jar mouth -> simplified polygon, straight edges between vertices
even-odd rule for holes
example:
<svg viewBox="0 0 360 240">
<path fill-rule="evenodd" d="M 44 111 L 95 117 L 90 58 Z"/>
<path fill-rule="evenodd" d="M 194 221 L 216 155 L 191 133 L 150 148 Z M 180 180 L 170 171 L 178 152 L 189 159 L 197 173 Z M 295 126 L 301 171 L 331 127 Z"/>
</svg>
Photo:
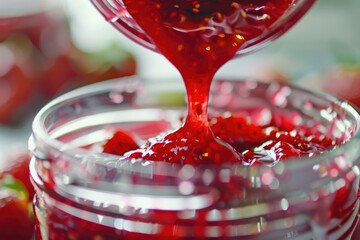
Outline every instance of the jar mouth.
<svg viewBox="0 0 360 240">
<path fill-rule="evenodd" d="M 34 137 L 42 142 L 47 143 L 48 146 L 55 150 L 62 151 L 64 148 L 64 142 L 59 141 L 50 136 L 45 124 L 52 112 L 62 104 L 69 102 L 75 102 L 79 99 L 98 94 L 107 93 L 111 91 L 111 89 L 121 88 L 121 91 L 127 91 L 132 94 L 137 94 L 136 90 L 141 94 L 147 86 L 141 86 L 145 83 L 137 77 L 126 77 L 119 79 L 114 79 L 99 83 L 93 84 L 74 90 L 56 98 L 44 106 L 34 118 L 32 126 Z M 351 148 L 353 140 L 358 140 L 360 137 L 360 116 L 357 108 L 348 103 L 326 93 L 316 92 L 297 86 L 291 84 L 291 89 L 305 94 L 311 94 L 328 103 L 334 109 L 329 111 L 338 111 L 338 114 L 343 114 L 343 119 L 336 119 L 339 120 L 345 120 L 345 116 L 351 118 L 345 123 L 349 126 L 342 126 L 340 128 L 351 127 L 348 131 L 345 143 L 340 145 L 335 149 L 326 153 L 325 159 L 330 154 L 334 152 L 343 151 L 343 148 Z M 180 96 L 184 93 L 179 84 L 175 82 L 166 83 L 164 82 L 154 82 L 160 90 L 160 95 L 165 93 L 162 91 L 170 91 L 169 95 L 174 93 Z M 267 83 L 251 80 L 246 83 L 250 89 L 258 86 L 265 87 L 269 87 L 272 85 L 279 87 L 280 83 Z M 239 81 L 245 82 L 244 80 L 224 79 L 217 79 L 217 82 L 231 85 Z M 307 164 L 305 163 L 309 161 L 297 161 L 290 158 L 283 163 L 291 166 L 295 161 L 297 165 Z M 111 154 L 101 153 L 104 155 L 109 157 L 114 156 Z M 311 159 L 319 159 L 321 162 L 322 156 L 314 158 L 312 156 Z M 180 101 L 180 107 L 183 108 L 185 103 Z M 173 166 L 175 164 L 160 163 L 163 165 L 169 165 Z M 150 101 L 162 101 L 158 99 L 150 99 Z M 262 166 L 253 166 L 250 168 L 257 168 Z M 78 149 L 75 150 L 81 152 L 84 150 Z M 348 125 L 353 123 L 353 127 Z M 150 94 L 159 94 L 155 92 Z M 147 85 L 153 83 L 146 83 Z M 280 84 L 286 86 L 286 84 Z M 221 98 L 221 96 L 216 97 Z"/>
<path fill-rule="evenodd" d="M 48 103 L 35 117 L 32 125 L 33 133 L 29 141 L 29 147 L 36 159 L 51 165 L 46 167 L 53 171 L 54 181 L 65 185 L 68 192 L 70 188 L 68 184 L 71 178 L 71 185 L 81 186 L 92 191 L 84 195 L 95 196 L 93 191 L 121 192 L 127 196 L 141 194 L 142 187 L 128 190 L 130 185 L 124 184 L 124 180 L 136 177 L 145 186 L 153 184 L 165 184 L 153 194 L 160 196 L 166 192 L 166 200 L 173 199 L 175 205 L 181 194 L 183 198 L 182 204 L 177 203 L 181 207 L 190 207 L 185 202 L 190 201 L 194 207 L 196 202 L 204 204 L 197 208 L 205 208 L 219 197 L 219 193 L 209 186 L 215 182 L 225 183 L 234 178 L 253 190 L 248 193 L 256 195 L 265 189 L 273 191 L 277 195 L 292 193 L 304 190 L 304 185 L 309 190 L 328 183 L 329 179 L 341 179 L 351 170 L 359 174 L 357 167 L 360 161 L 360 133 L 359 129 L 360 121 L 359 114 L 356 109 L 347 103 L 329 95 L 321 93 L 315 93 L 300 87 L 281 84 L 239 80 L 215 80 L 210 108 L 217 110 L 224 107 L 230 110 L 243 106 L 223 103 L 229 88 L 247 87 L 247 91 L 241 90 L 241 98 L 245 99 L 255 90 L 259 96 L 264 96 L 264 91 L 278 89 L 283 87 L 291 89 L 291 95 L 301 101 L 290 104 L 294 109 L 298 107 L 308 115 L 322 113 L 321 119 L 335 125 L 337 129 L 335 135 L 344 135 L 348 141 L 334 149 L 315 157 L 306 157 L 299 159 L 288 159 L 272 167 L 264 165 L 247 167 L 242 164 L 204 165 L 193 166 L 141 160 L 119 160 L 119 156 L 92 151 L 86 148 L 81 148 L 57 139 L 68 134 L 74 128 L 76 121 L 71 115 L 84 118 L 81 124 L 86 123 L 88 128 L 96 127 L 96 118 L 91 117 L 106 114 L 117 108 L 121 111 L 131 111 L 132 120 L 139 117 L 136 113 L 145 90 L 156 98 L 149 98 L 147 94 L 144 109 L 160 116 L 164 116 L 176 113 L 176 120 L 184 109 L 184 101 L 180 106 L 180 111 L 173 105 L 162 105 L 161 96 L 164 92 L 155 88 L 157 84 L 167 91 L 173 91 L 171 95 L 178 94 L 183 96 L 183 91 L 171 84 L 164 87 L 164 83 L 144 82 L 135 77 L 127 77 L 99 83 L 80 88 L 65 94 Z M 100 115 L 94 115 L 91 108 L 98 106 L 99 102 L 91 100 L 93 96 L 100 96 L 101 102 L 115 92 L 123 96 L 111 100 L 112 108 L 103 107 Z M 114 116 L 107 115 L 99 118 L 105 126 L 113 120 Z M 193 192 L 187 194 L 187 187 L 192 188 L 192 183 L 199 187 L 194 197 Z M 308 101 L 310 95 L 313 106 L 303 108 L 304 101 Z M 156 178 L 165 178 L 172 182 L 170 187 Z M 209 201 L 196 201 L 202 196 L 206 196 Z M 264 181 L 264 174 L 271 177 L 272 181 Z M 68 122 L 63 122 L 60 116 L 66 116 Z M 87 108 L 88 113 L 81 113 L 81 108 Z M 255 200 L 249 196 L 244 203 Z M 181 183 L 184 184 L 185 192 L 181 192 Z M 163 205 L 156 205 L 157 209 L 167 207 Z M 66 131 L 60 128 L 63 124 L 67 127 Z M 179 192 L 170 193 L 174 187 Z M 304 172 L 309 173 L 304 180 Z M 275 102 L 281 110 L 281 104 Z M 140 202 L 132 201 L 136 206 Z M 153 106 L 159 106 L 162 110 L 157 109 Z M 174 124 L 170 119 L 168 125 Z M 80 193 L 78 187 L 74 192 Z M 249 101 L 240 104 L 248 105 Z M 223 101 L 217 102 L 217 97 Z M 154 121 L 150 116 L 148 121 Z M 84 99 L 91 99 L 83 103 Z M 84 116 L 90 112 L 91 116 Z M 93 134 L 92 139 L 98 135 Z M 336 175 L 333 169 L 335 165 Z M 290 181 L 288 175 L 292 176 Z"/>
</svg>

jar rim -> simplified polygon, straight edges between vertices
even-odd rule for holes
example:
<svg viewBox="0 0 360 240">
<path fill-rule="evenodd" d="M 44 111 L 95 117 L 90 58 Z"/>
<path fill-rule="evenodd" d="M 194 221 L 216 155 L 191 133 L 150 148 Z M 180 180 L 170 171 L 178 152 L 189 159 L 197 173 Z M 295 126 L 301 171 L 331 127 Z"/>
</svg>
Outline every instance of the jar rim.
<svg viewBox="0 0 360 240">
<path fill-rule="evenodd" d="M 125 77 L 119 79 L 113 79 L 93 84 L 76 89 L 62 95 L 54 99 L 44 106 L 36 115 L 32 124 L 32 136 L 30 137 L 29 144 L 30 150 L 35 151 L 34 140 L 39 141 L 46 144 L 46 146 L 55 151 L 60 152 L 63 147 L 63 143 L 51 137 L 45 129 L 44 122 L 46 118 L 56 106 L 64 102 L 100 93 L 105 93 L 121 82 L 121 84 L 127 84 L 142 81 L 139 77 L 135 76 Z M 319 163 L 324 159 L 335 156 L 340 152 L 349 152 L 349 150 L 353 151 L 360 142 L 360 117 L 359 110 L 354 106 L 348 103 L 326 93 L 312 91 L 299 86 L 291 85 L 291 88 L 304 93 L 313 94 L 332 103 L 337 106 L 355 119 L 356 123 L 351 138 L 344 143 L 339 145 L 334 149 L 329 150 L 325 153 L 315 157 L 305 157 L 305 162 L 290 158 L 282 162 L 289 169 L 295 169 L 301 166 L 305 166 L 309 164 L 313 165 Z M 257 166 L 251 166 L 250 169 L 256 169 L 269 168 L 265 165 L 261 165 Z M 161 165 L 173 168 L 175 164 L 169 163 L 161 163 Z M 77 148 L 76 152 L 90 153 L 86 150 Z M 114 159 L 114 155 L 103 153 L 100 154 Z M 265 85 L 269 85 L 269 83 L 259 81 L 257 84 Z M 211 164 L 202 166 L 198 167 L 202 168 L 211 167 Z M 45 153 L 40 152 L 36 152 L 35 155 L 40 156 Z M 360 151 L 360 150 L 353 154 L 360 156 Z M 232 79 L 221 80 L 219 81 L 235 81 Z M 225 168 L 229 168 L 229 164 L 224 164 Z M 358 158 L 357 163 L 360 162 L 360 157 Z M 216 168 L 221 168 L 221 166 L 216 166 Z M 240 163 L 239 165 L 244 165 Z"/>
<path fill-rule="evenodd" d="M 329 193 L 342 187 L 349 181 L 360 174 L 358 166 L 360 162 L 360 119 L 358 111 L 347 103 L 326 94 L 318 93 L 296 86 L 290 88 L 309 96 L 305 93 L 316 95 L 316 99 L 321 102 L 330 101 L 340 113 L 344 112 L 348 121 L 354 124 L 354 130 L 350 134 L 351 138 L 346 143 L 317 156 L 281 161 L 270 167 L 264 164 L 248 167 L 241 163 L 237 164 L 206 164 L 194 166 L 136 159 L 122 159 L 118 156 L 104 153 L 95 153 L 86 149 L 78 148 L 67 148 L 66 144 L 52 137 L 53 132 L 47 133 L 46 123 L 48 115 L 55 109 L 68 101 L 99 94 L 108 98 L 110 90 L 121 85 L 144 83 L 153 86 L 153 82 L 142 82 L 137 76 L 133 76 L 93 84 L 69 92 L 53 100 L 40 110 L 33 122 L 33 133 L 29 140 L 29 147 L 34 157 L 31 172 L 32 178 L 37 187 L 52 191 L 66 198 L 93 208 L 93 202 L 102 202 L 114 207 L 121 203 L 135 209 L 142 208 L 164 210 L 203 209 L 218 204 L 221 197 L 221 191 L 230 191 L 231 186 L 239 186 L 247 197 L 236 202 L 242 207 L 252 206 L 256 209 L 258 200 L 277 201 L 283 198 L 296 199 L 296 203 L 307 200 L 308 194 L 316 194 L 319 190 Z M 257 82 L 259 89 L 268 87 L 274 83 Z M 279 84 L 286 87 L 291 85 Z"/>
</svg>

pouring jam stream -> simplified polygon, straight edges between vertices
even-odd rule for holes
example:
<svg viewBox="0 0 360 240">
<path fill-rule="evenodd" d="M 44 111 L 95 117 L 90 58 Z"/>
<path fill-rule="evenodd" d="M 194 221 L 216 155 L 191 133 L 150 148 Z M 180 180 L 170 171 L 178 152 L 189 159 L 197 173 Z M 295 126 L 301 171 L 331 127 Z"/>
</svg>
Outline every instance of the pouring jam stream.
<svg viewBox="0 0 360 240">
<path fill-rule="evenodd" d="M 232 58 L 241 47 L 259 38 L 267 29 L 286 13 L 289 8 L 294 4 L 294 0 L 261 0 L 256 1 L 242 0 L 235 1 L 231 0 L 208 1 L 202 0 L 198 1 L 190 0 L 183 1 L 147 0 L 138 1 L 124 0 L 123 2 L 127 10 L 137 23 L 153 41 L 159 50 L 178 70 L 183 78 L 187 94 L 188 110 L 187 116 L 182 127 L 169 134 L 152 139 L 145 146 L 126 155 L 126 157 L 165 161 L 169 162 L 198 164 L 205 163 L 234 163 L 242 161 L 242 156 L 229 144 L 215 136 L 209 126 L 207 109 L 210 86 L 214 76 L 220 67 Z"/>
</svg>

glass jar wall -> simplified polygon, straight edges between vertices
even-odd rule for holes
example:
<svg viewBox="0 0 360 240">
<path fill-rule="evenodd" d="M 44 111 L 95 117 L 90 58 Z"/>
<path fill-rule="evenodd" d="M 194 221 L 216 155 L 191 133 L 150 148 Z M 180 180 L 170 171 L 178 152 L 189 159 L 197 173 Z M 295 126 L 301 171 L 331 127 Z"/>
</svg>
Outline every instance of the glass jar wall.
<svg viewBox="0 0 360 240">
<path fill-rule="evenodd" d="M 271 167 L 264 165 L 248 167 L 241 164 L 215 166 L 211 165 L 190 166 L 139 160 L 124 160 L 118 156 L 102 153 L 102 145 L 118 128 L 135 133 L 145 139 L 178 126 L 186 108 L 183 92 L 169 82 L 159 83 L 147 83 L 134 78 L 124 78 L 81 88 L 58 98 L 46 105 L 38 114 L 33 123 L 33 132 L 29 144 L 33 157 L 30 168 L 33 183 L 36 189 L 35 209 L 38 239 L 255 239 L 352 239 L 359 233 L 359 164 L 360 160 L 359 113 L 346 103 L 329 96 L 311 92 L 293 86 L 252 81 L 218 80 L 214 82 L 211 93 L 210 112 L 217 113 L 231 112 L 245 115 L 254 122 L 266 121 L 269 116 L 282 116 L 288 120 L 295 119 L 308 128 L 316 128 L 327 133 L 332 139 L 344 139 L 345 143 L 318 156 L 286 160 Z"/>
</svg>

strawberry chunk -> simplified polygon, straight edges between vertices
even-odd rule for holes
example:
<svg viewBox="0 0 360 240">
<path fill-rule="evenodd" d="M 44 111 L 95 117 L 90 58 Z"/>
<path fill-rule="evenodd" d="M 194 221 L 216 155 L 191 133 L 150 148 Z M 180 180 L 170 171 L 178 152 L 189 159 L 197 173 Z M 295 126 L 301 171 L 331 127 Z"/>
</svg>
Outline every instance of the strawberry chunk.
<svg viewBox="0 0 360 240">
<path fill-rule="evenodd" d="M 103 152 L 118 155 L 124 155 L 126 152 L 137 149 L 139 147 L 132 136 L 128 133 L 124 131 L 120 130 L 119 130 L 117 131 L 116 131 L 112 138 L 108 140 L 104 146 Z"/>
</svg>

